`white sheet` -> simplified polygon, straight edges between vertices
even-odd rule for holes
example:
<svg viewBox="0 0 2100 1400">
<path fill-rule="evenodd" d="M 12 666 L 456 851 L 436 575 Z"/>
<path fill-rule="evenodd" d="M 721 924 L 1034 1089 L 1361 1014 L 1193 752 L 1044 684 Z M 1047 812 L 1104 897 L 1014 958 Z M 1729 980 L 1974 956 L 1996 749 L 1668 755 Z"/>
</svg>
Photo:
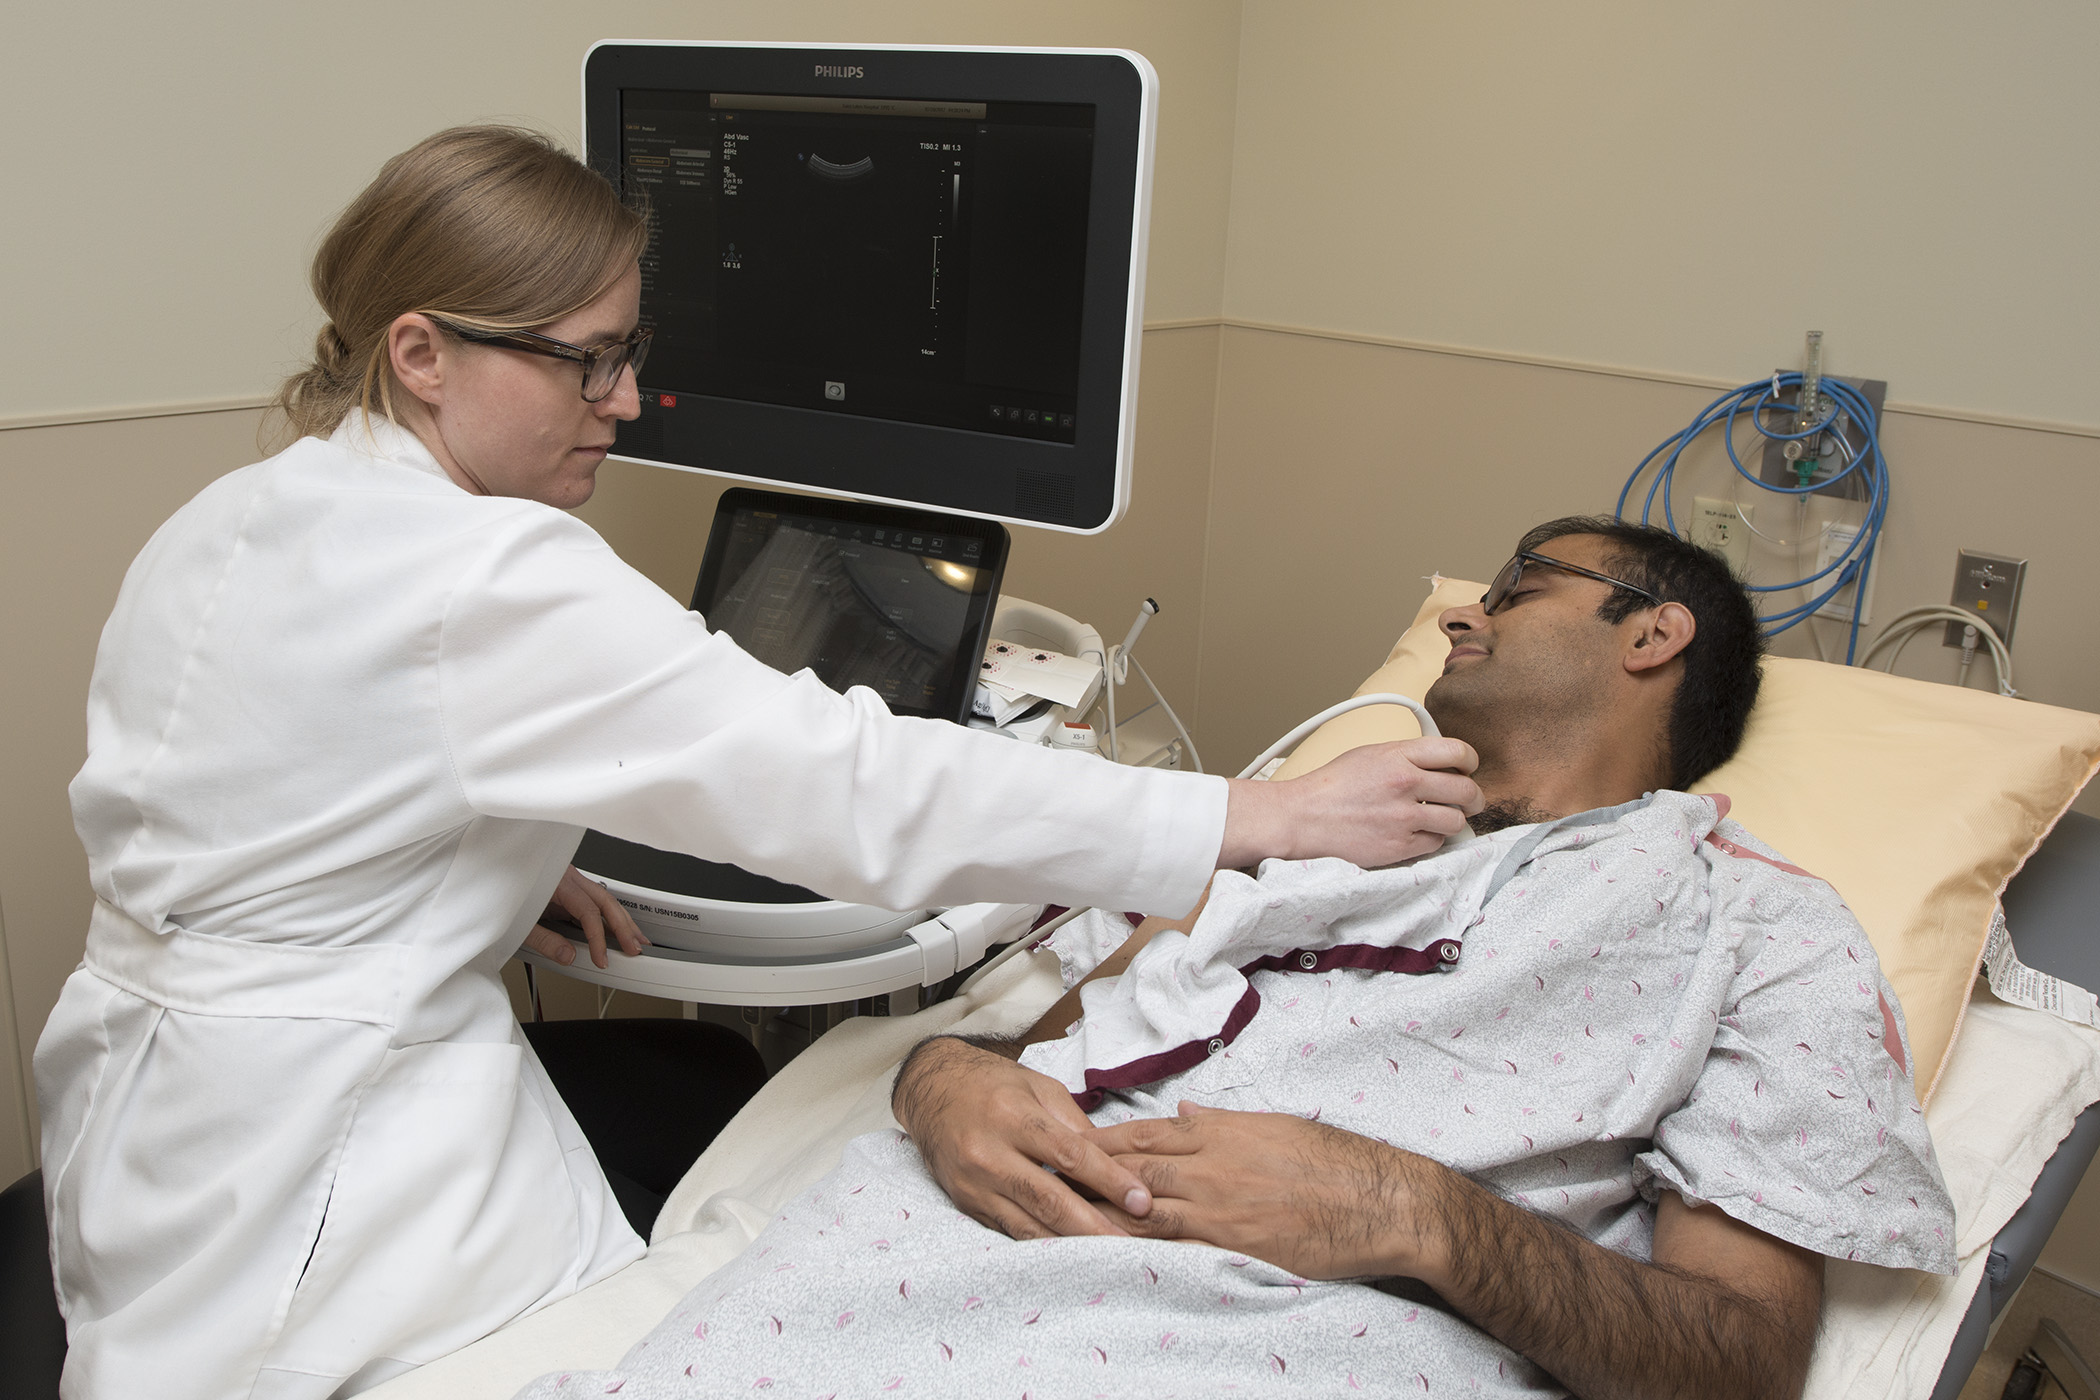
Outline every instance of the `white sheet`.
<svg viewBox="0 0 2100 1400">
<path fill-rule="evenodd" d="M 1043 952 L 1009 962 L 969 997 L 906 1018 L 849 1020 L 788 1066 L 725 1130 L 667 1201 L 648 1255 L 618 1275 L 428 1366 L 367 1393 L 374 1400 L 505 1400 L 532 1378 L 552 1369 L 609 1367 L 698 1281 L 736 1253 L 781 1206 L 834 1166 L 850 1137 L 894 1123 L 887 1106 L 892 1068 L 915 1041 L 939 1030 L 998 1031 L 1029 1025 L 1062 991 L 1055 958 Z M 1979 1280 L 1991 1240 L 2025 1199 L 2043 1163 L 2085 1105 L 2100 1100 L 2100 1032 L 2001 1003 L 1980 987 L 1956 1053 L 1926 1116 L 1957 1211 L 1959 1271 L 1950 1278 L 1832 1261 L 1827 1267 L 1825 1322 L 1806 1393 L 1810 1399 L 1928 1396 Z"/>
<path fill-rule="evenodd" d="M 1825 1327 L 1812 1363 L 1806 1397 L 1926 1397 L 1935 1386 L 1952 1340 L 1982 1277 L 1991 1241 L 2027 1198 L 2042 1167 L 2085 1106 L 2100 1100 L 2100 1032 L 2002 1002 L 1978 985 L 1958 1042 L 1925 1117 L 1956 1209 L 1958 1272 L 1950 1278 L 1832 1261 L 1826 1268 Z"/>
</svg>

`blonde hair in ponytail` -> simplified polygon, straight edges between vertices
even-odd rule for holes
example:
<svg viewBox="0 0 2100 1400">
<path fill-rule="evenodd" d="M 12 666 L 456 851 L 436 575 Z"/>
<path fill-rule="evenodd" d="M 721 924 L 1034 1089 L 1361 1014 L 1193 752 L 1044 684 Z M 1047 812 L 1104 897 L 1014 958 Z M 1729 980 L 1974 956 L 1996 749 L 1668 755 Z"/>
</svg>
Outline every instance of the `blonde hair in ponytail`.
<svg viewBox="0 0 2100 1400">
<path fill-rule="evenodd" d="M 440 316 L 469 328 L 499 331 L 537 329 L 587 305 L 605 292 L 643 252 L 649 235 L 645 215 L 624 205 L 610 183 L 537 132 L 489 124 L 440 131 L 387 162 L 376 179 L 340 215 L 315 256 L 310 282 L 328 321 L 317 336 L 312 364 L 285 381 L 273 405 L 293 437 L 330 434 L 353 409 L 394 417 L 386 332 L 396 318 L 411 311 Z"/>
</svg>

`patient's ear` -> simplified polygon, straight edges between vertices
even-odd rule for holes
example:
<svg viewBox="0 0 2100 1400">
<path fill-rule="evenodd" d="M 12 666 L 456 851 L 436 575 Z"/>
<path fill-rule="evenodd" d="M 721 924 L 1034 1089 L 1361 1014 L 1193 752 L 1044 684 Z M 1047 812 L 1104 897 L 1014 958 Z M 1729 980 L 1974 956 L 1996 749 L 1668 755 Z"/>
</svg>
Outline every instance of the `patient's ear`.
<svg viewBox="0 0 2100 1400">
<path fill-rule="evenodd" d="M 1682 603 L 1668 602 L 1642 615 L 1626 640 L 1623 655 L 1625 669 L 1632 674 L 1647 671 L 1663 665 L 1681 653 L 1695 634 L 1696 624 L 1693 614 Z"/>
</svg>

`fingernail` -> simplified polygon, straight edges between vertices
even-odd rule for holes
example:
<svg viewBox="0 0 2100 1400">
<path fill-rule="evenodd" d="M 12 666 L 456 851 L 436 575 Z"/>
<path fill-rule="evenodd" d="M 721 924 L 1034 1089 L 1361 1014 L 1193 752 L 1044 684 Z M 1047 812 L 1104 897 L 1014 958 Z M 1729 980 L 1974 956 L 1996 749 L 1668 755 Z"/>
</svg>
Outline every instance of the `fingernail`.
<svg viewBox="0 0 2100 1400">
<path fill-rule="evenodd" d="M 575 955 L 572 947 L 564 946 L 556 951 L 556 960 L 564 965 L 572 963 Z"/>
<path fill-rule="evenodd" d="M 1123 1202 L 1125 1211 L 1132 1216 L 1142 1216 L 1148 1212 L 1153 1201 L 1148 1191 L 1141 1187 L 1134 1187 L 1126 1195 Z"/>
</svg>

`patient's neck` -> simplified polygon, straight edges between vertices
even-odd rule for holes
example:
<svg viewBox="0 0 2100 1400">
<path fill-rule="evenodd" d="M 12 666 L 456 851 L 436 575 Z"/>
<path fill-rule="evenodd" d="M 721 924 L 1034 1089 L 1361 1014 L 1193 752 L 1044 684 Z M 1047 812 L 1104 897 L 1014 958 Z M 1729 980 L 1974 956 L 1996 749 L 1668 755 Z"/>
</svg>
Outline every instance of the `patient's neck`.
<svg viewBox="0 0 2100 1400">
<path fill-rule="evenodd" d="M 1628 802 L 1667 784 L 1665 757 L 1628 743 L 1623 733 L 1601 737 L 1533 731 L 1511 742 L 1498 735 L 1473 743 L 1482 760 L 1474 775 L 1487 806 L 1470 824 L 1479 834 Z"/>
<path fill-rule="evenodd" d="M 1511 827 L 1554 820 L 1558 814 L 1546 811 L 1532 803 L 1528 798 L 1516 797 L 1491 802 L 1477 815 L 1469 819 L 1469 824 L 1476 834 L 1485 835 Z"/>
</svg>

